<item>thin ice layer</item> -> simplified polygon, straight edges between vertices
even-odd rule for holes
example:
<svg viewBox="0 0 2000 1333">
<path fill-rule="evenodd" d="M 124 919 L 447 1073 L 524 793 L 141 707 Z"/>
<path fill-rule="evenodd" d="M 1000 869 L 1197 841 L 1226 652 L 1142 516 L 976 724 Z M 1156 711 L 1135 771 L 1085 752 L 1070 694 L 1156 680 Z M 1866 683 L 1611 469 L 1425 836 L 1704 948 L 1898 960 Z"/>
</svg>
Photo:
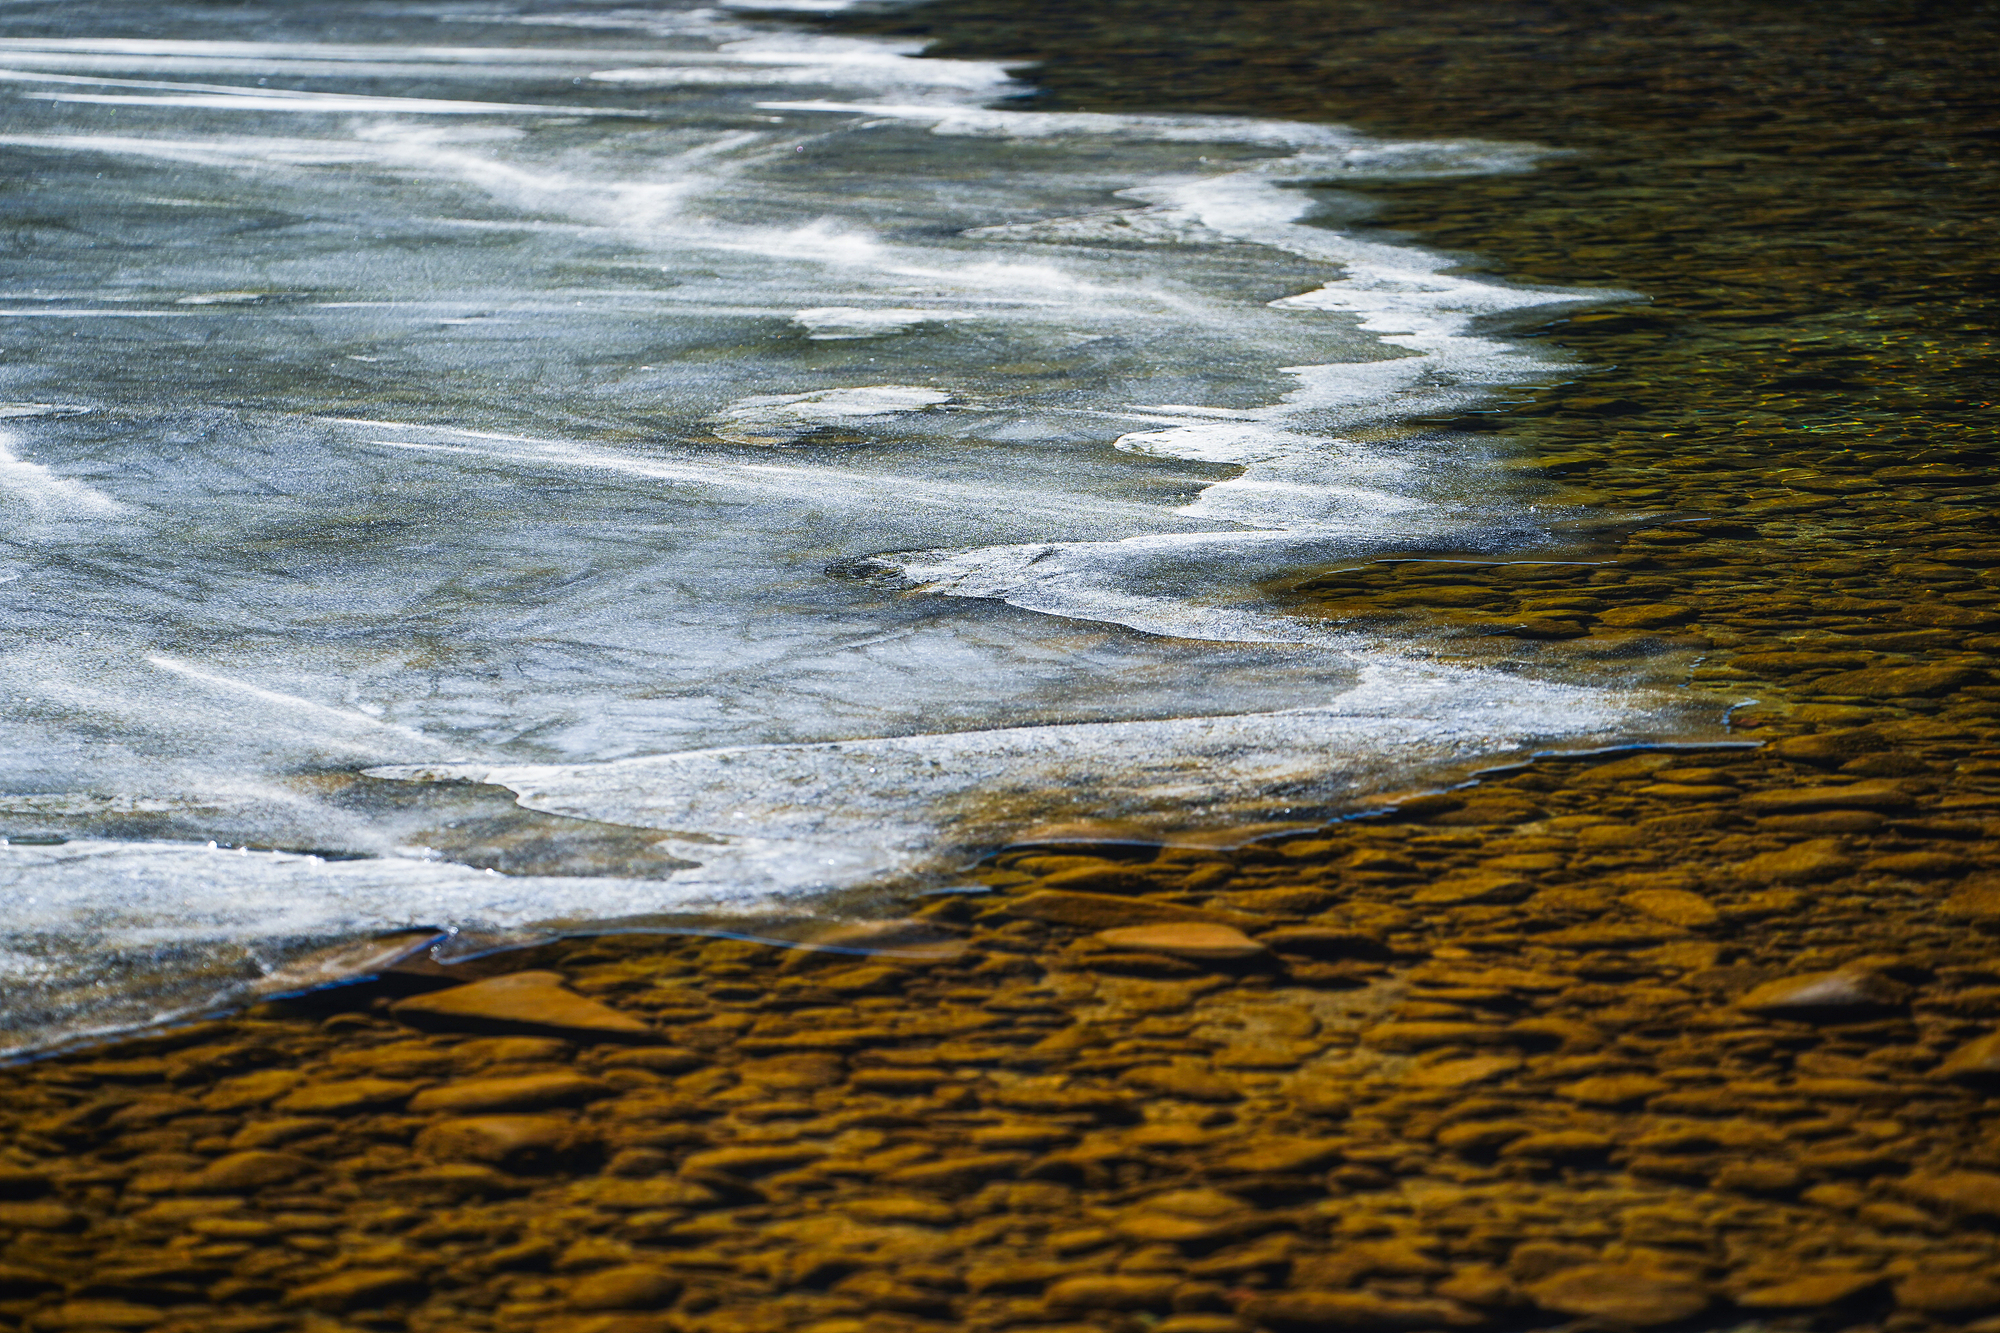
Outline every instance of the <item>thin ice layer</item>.
<svg viewBox="0 0 2000 1333">
<path fill-rule="evenodd" d="M 205 11 L 133 4 L 135 22 L 76 32 L 78 10 L 46 12 L 47 38 L 7 39 L 0 155 L 39 187 L 1 322 L 35 354 L 9 360 L 9 400 L 93 410 L 9 412 L 0 499 L 16 540 L 0 558 L 3 832 L 111 831 L 119 852 L 41 859 L 82 950 L 12 993 L 59 1027 L 123 1012 L 308 935 L 402 924 L 561 921 L 699 899 L 735 907 L 932 869 L 1041 815 L 1086 812 L 1221 819 L 1348 795 L 1490 746 L 1655 727 L 1645 696 L 1423 666 L 1284 615 L 1250 591 L 1301 567 L 1422 547 L 1509 553 L 1546 540 L 1551 522 L 1467 436 L 1426 440 L 1396 424 L 1562 368 L 1506 339 L 1502 322 L 1603 294 L 1524 291 L 1456 272 L 1445 258 L 1343 234 L 1343 181 L 1529 169 L 1539 149 L 1459 141 L 1386 143 L 1343 129 L 1240 117 L 1027 114 L 983 105 L 1014 88 L 996 65 L 926 60 L 906 43 L 820 36 L 711 6 L 498 15 L 465 2 L 394 11 L 342 0 L 272 12 L 239 40 L 215 41 Z M 627 901 L 623 860 L 596 877 L 515 875 L 499 898 L 418 855 L 419 827 L 347 799 L 354 770 L 513 775 L 577 821 L 559 861 L 589 868 L 593 834 L 631 817 L 699 868 L 661 870 Z M 206 878 L 205 838 L 376 858 L 265 861 L 244 881 Z M 131 939 L 98 930 L 108 912 L 143 935 L 159 965 L 120 971 Z M 193 850 L 130 832 L 167 822 Z"/>
</svg>

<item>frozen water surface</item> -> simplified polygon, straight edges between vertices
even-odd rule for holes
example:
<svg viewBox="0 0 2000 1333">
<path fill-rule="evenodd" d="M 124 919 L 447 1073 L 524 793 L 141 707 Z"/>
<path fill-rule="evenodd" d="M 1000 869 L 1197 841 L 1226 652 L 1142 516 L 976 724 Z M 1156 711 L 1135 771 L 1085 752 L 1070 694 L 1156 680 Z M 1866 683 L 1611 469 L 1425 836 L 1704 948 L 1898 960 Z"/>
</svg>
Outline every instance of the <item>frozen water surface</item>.
<svg viewBox="0 0 2000 1333">
<path fill-rule="evenodd" d="M 1468 437 L 1430 438 L 1403 423 L 1560 370 L 1504 330 L 1604 294 L 1523 290 L 1455 272 L 1446 257 L 1344 233 L 1345 181 L 1532 169 L 1535 149 L 1482 142 L 1378 142 L 1336 127 L 1188 115 L 1056 114 L 998 108 L 1020 87 L 994 65 L 925 59 L 912 44 L 818 35 L 761 6 L 615 9 L 556 3 L 324 3 L 233 8 L 226 41 L 203 6 L 47 0 L 0 11 L 0 140 L 11 247 L 0 302 L 0 594 L 8 606 L 0 658 L 9 714 L 0 762 L 6 1044 L 30 1045 L 208 1002 L 310 947 L 413 924 L 479 931 L 807 905 L 829 891 L 936 876 L 1040 819 L 1106 815 L 1180 827 L 1326 808 L 1483 753 L 1645 732 L 1660 700 L 1636 688 L 1427 664 L 1416 652 L 1289 619 L 1256 591 L 1290 570 L 1395 551 L 1533 552 L 1555 524 Z M 500 847 L 497 786 L 542 820 L 534 856 Z M 478 820 L 437 813 L 466 790 L 489 792 Z"/>
</svg>

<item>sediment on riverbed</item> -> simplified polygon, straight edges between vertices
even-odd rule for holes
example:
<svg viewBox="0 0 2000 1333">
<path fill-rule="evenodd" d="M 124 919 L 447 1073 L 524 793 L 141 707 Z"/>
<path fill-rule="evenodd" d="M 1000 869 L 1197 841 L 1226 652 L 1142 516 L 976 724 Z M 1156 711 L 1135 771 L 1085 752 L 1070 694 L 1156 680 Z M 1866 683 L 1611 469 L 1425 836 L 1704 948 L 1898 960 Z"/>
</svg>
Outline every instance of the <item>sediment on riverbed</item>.
<svg viewBox="0 0 2000 1333">
<path fill-rule="evenodd" d="M 1236 849 L 1060 841 L 1005 851 L 967 889 L 918 908 L 951 947 L 877 958 L 702 938 L 629 936 L 574 940 L 442 971 L 436 967 L 5 1071 L 0 1321 L 18 1328 L 754 1331 L 1492 1329 L 1558 1326 L 1956 1327 L 2000 1312 L 2000 1151 L 1989 1100 L 2000 1075 L 2000 773 L 1991 721 L 1933 716 L 1803 731 L 1763 748 L 1627 752 L 1539 762 L 1389 814 Z"/>
</svg>

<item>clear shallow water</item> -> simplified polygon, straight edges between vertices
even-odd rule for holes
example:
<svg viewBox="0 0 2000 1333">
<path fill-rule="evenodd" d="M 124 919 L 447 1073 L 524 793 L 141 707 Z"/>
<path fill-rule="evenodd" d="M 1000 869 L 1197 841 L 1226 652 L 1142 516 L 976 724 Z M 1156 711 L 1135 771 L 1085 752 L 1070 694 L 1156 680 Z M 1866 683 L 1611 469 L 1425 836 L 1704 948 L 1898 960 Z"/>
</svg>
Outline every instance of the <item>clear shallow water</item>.
<svg viewBox="0 0 2000 1333">
<path fill-rule="evenodd" d="M 1040 821 L 1090 815 L 1184 827 L 1326 808 L 1480 754 L 1657 730 L 1661 699 L 1620 681 L 1581 683 L 1427 663 L 1414 649 L 1282 617 L 1255 590 L 1288 570 L 1407 550 L 1559 557 L 1564 522 L 1464 435 L 1429 438 L 1399 423 L 1565 371 L 1504 332 L 1614 293 L 1519 290 L 1451 272 L 1451 258 L 1343 234 L 1348 182 L 1531 169 L 1538 149 L 1482 142 L 1379 142 L 1333 127 L 1238 119 L 996 110 L 1025 89 L 995 65 L 921 59 L 912 45 L 811 34 L 754 11 L 354 4 L 244 12 L 221 34 L 200 8 L 14 6 L 0 23 L 0 134 L 14 237 L 0 322 L 5 687 L 11 720 L 0 764 L 9 827 L 80 834 L 106 806 L 169 812 L 180 840 L 94 838 L 0 849 L 14 1032 L 27 1043 L 197 1002 L 313 943 L 412 923 L 483 929 L 756 907 L 857 885 L 932 876 Z M 466 779 L 509 787 L 530 810 L 657 833 L 653 871 L 499 875 L 422 840 L 420 822 L 329 798 L 329 777 L 365 771 L 417 791 Z M 366 858 L 208 849 L 206 839 Z"/>
</svg>

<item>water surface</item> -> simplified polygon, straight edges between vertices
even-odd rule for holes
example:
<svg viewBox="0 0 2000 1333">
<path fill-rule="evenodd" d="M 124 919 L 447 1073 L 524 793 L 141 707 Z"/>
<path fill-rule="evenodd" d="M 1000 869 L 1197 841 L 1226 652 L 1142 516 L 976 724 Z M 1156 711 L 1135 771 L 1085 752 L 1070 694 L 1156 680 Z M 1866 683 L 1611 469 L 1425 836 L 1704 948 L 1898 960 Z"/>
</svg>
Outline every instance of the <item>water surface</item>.
<svg viewBox="0 0 2000 1333">
<path fill-rule="evenodd" d="M 924 58 L 918 41 L 820 33 L 765 12 L 690 7 L 350 3 L 237 10 L 225 35 L 202 7 L 16 5 L 0 25 L 0 137 L 14 245 L 0 318 L 8 727 L 4 764 L 14 1033 L 27 1042 L 207 1000 L 312 944 L 412 924 L 475 931 L 800 905 L 857 885 L 936 883 L 964 860 L 1051 819 L 1120 818 L 1171 831 L 1320 815 L 1482 755 L 1660 732 L 1677 661 L 1636 654 L 1577 675 L 1522 652 L 1486 665 L 1441 662 L 1424 639 L 1295 615 L 1272 589 L 1292 572 L 1380 556 L 1580 561 L 1580 528 L 1634 516 L 1565 510 L 1489 441 L 1412 426 L 1577 370 L 1518 331 L 1629 292 L 1502 284 L 1418 247 L 1356 232 L 1369 184 L 1536 171 L 1546 147 L 1474 140 L 1376 139 L 1335 126 L 1221 116 L 1035 111 L 1000 64 Z M 508 789 L 543 820 L 534 857 L 505 854 L 523 836 L 466 782 Z"/>
</svg>

